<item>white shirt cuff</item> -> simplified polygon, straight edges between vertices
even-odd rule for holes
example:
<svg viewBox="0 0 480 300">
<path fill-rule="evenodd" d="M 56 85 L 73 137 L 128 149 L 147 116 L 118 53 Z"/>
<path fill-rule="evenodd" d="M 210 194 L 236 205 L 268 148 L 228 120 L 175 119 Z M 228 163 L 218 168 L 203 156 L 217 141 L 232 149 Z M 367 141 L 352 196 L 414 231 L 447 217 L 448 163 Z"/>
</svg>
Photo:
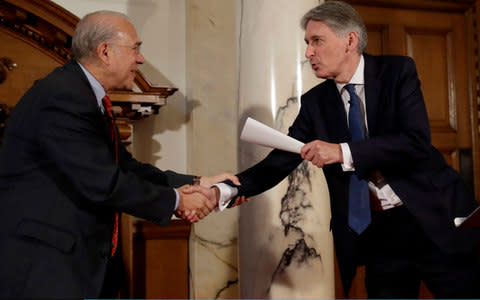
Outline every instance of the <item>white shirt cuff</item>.
<svg viewBox="0 0 480 300">
<path fill-rule="evenodd" d="M 354 171 L 355 169 L 353 165 L 353 158 L 348 144 L 346 143 L 340 143 L 341 148 L 343 157 L 343 162 L 341 165 L 344 172 L 350 171 Z"/>
<path fill-rule="evenodd" d="M 229 204 L 232 199 L 238 194 L 238 189 L 235 187 L 233 187 L 224 183 L 218 183 L 213 185 L 219 189 L 220 193 L 220 197 L 218 203 L 218 209 L 219 211 L 223 211 Z"/>
<path fill-rule="evenodd" d="M 175 189 L 174 190 L 176 195 L 176 199 L 175 208 L 174 210 L 177 210 L 179 202 L 179 197 L 180 199 L 178 191 Z"/>
</svg>

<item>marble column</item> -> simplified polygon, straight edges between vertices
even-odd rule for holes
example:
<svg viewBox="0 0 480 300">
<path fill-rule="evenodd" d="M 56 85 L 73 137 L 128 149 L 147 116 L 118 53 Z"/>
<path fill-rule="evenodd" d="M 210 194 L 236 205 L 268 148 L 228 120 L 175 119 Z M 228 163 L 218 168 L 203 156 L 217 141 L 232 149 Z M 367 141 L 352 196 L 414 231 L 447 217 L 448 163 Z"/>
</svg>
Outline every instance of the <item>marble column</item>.
<svg viewBox="0 0 480 300">
<path fill-rule="evenodd" d="M 334 265 L 333 242 L 329 229 L 330 211 L 328 191 L 322 170 L 305 161 L 281 183 L 274 188 L 253 198 L 251 202 L 240 208 L 239 237 L 239 250 L 240 292 L 241 298 L 334 298 Z M 286 133 L 298 113 L 300 96 L 321 81 L 314 76 L 304 56 L 305 46 L 304 33 L 300 26 L 300 20 L 304 13 L 320 2 L 313 0 L 244 0 L 239 2 L 239 90 L 239 130 L 248 116 Z M 243 170 L 262 159 L 271 149 L 239 141 L 239 169 Z"/>
<path fill-rule="evenodd" d="M 188 113 L 188 131 L 187 135 L 188 151 L 188 172 L 193 174 L 212 175 L 222 172 L 236 173 L 238 164 L 237 159 L 237 92 L 238 72 L 236 63 L 237 59 L 236 18 L 236 0 L 186 0 L 186 65 Z M 239 298 L 237 236 L 238 238 L 238 207 L 219 213 L 213 213 L 193 226 L 190 241 L 190 297 L 196 299 L 214 299 Z"/>
</svg>

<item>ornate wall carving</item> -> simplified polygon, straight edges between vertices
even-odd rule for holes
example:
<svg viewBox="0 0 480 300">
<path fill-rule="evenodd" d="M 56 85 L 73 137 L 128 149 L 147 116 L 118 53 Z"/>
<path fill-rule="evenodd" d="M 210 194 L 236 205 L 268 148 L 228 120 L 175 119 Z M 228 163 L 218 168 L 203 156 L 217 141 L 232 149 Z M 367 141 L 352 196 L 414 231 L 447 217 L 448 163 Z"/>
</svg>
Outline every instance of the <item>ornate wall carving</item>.
<svg viewBox="0 0 480 300">
<path fill-rule="evenodd" d="M 33 47 L 36 52 L 40 52 L 50 57 L 60 65 L 70 59 L 71 40 L 75 27 L 79 20 L 77 17 L 53 2 L 46 0 L 0 0 L 0 33 L 4 33 L 9 37 Z M 117 91 L 109 93 L 120 130 L 122 141 L 127 144 L 132 133 L 132 121 L 136 120 L 158 113 L 159 108 L 166 103 L 166 98 L 173 94 L 177 89 L 173 87 L 165 87 L 153 86 L 141 73 L 137 71 L 134 91 Z M 14 67 L 14 61 L 20 64 L 26 59 L 14 56 L 8 58 L 4 57 L 0 58 L 0 83 L 6 80 L 8 70 Z M 7 103 L 11 106 L 19 100 L 17 95 L 14 99 L 0 99 L 0 103 Z M 31 72 L 28 65 L 23 65 L 19 72 Z M 28 82 L 28 86 L 23 86 L 22 94 L 29 88 L 32 82 Z"/>
</svg>

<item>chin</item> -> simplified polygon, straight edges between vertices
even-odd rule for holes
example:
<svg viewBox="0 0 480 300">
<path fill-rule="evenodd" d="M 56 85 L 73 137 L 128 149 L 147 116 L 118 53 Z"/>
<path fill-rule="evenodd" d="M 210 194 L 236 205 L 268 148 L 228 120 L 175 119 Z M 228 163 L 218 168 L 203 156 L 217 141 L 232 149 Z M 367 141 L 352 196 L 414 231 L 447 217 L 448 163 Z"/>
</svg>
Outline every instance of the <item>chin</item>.
<svg viewBox="0 0 480 300">
<path fill-rule="evenodd" d="M 131 82 L 125 83 L 122 88 L 122 90 L 130 91 L 133 90 L 133 81 Z"/>
<path fill-rule="evenodd" d="M 320 71 L 322 70 L 318 70 L 315 72 L 315 76 L 318 78 L 327 79 L 332 79 L 336 77 L 331 74 L 333 73 L 328 72 L 324 71 L 326 70 Z"/>
</svg>

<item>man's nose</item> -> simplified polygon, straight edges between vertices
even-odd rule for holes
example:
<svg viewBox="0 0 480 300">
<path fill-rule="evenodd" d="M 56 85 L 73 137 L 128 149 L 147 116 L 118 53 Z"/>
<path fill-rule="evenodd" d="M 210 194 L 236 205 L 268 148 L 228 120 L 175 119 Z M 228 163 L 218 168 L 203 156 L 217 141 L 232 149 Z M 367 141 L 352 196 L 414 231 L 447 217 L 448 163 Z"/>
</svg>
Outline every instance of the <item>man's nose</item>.
<svg viewBox="0 0 480 300">
<path fill-rule="evenodd" d="M 139 53 L 137 56 L 137 64 L 143 64 L 145 62 L 145 58 L 144 58 L 143 54 Z"/>
<path fill-rule="evenodd" d="M 314 50 L 313 52 L 313 47 L 311 45 L 307 45 L 305 52 L 305 56 L 308 60 L 309 59 L 313 56 Z"/>
</svg>

